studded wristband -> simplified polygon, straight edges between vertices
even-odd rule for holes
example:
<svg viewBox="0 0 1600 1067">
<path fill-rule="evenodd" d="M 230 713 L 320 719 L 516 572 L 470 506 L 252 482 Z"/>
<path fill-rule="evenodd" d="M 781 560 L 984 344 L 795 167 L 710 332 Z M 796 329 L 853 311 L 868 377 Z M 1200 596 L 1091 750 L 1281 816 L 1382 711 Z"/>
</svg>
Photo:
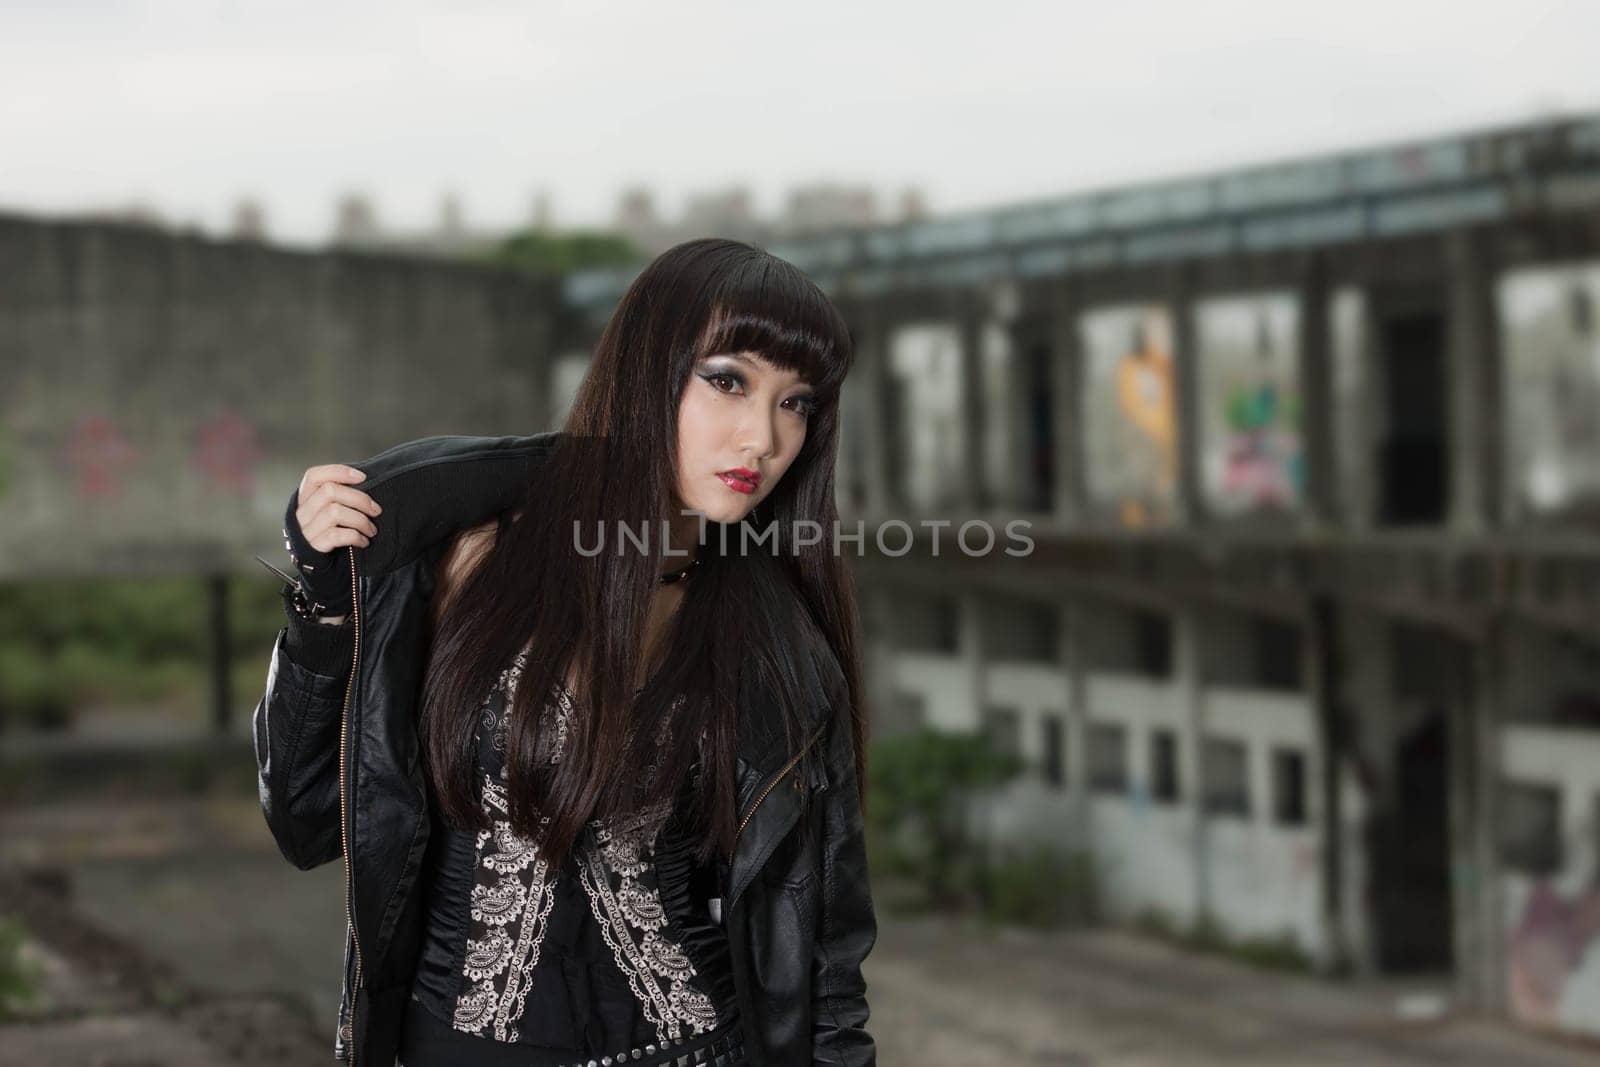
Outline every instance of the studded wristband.
<svg viewBox="0 0 1600 1067">
<path fill-rule="evenodd" d="M 306 585 L 304 578 L 293 576 L 258 556 L 254 556 L 257 560 L 279 577 L 287 584 L 285 601 L 299 618 L 309 621 L 316 621 L 323 615 L 328 613 L 328 605 L 314 599 Z"/>
</svg>

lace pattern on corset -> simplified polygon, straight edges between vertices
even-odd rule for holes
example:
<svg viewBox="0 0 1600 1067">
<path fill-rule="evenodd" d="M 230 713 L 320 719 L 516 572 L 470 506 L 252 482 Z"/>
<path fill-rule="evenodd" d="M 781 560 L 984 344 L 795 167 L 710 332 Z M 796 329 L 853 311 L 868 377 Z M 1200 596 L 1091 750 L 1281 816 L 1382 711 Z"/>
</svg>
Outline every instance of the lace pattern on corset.
<svg viewBox="0 0 1600 1067">
<path fill-rule="evenodd" d="M 553 706 L 547 703 L 544 710 L 545 724 L 553 725 L 556 734 L 546 761 L 552 764 L 559 761 L 567 743 L 569 726 L 573 713 L 572 695 L 565 685 L 559 683 L 552 689 L 556 699 Z M 506 715 L 497 713 L 491 700 L 485 700 L 480 711 L 480 731 L 490 731 L 491 747 L 503 760 L 507 743 Z M 526 664 L 527 648 L 516 653 L 512 663 L 501 671 L 494 688 L 504 694 L 505 707 L 509 707 Z"/>
<path fill-rule="evenodd" d="M 687 984 L 697 972 L 682 947 L 662 933 L 667 921 L 658 890 L 642 878 L 649 867 L 648 860 L 667 812 L 662 808 L 631 819 L 619 829 L 596 828 L 594 841 L 583 850 L 581 880 L 604 938 L 650 1022 L 656 1027 L 658 1040 L 665 1043 L 682 1039 L 685 1024 L 695 1036 L 718 1025 L 719 1018 L 709 995 Z"/>
<path fill-rule="evenodd" d="M 551 906 L 554 902 L 553 881 L 548 865 L 532 842 L 515 834 L 510 827 L 504 786 L 486 774 L 484 778 L 484 806 L 494 819 L 493 829 L 480 831 L 477 837 L 477 873 L 471 895 L 471 927 L 463 962 L 463 975 L 472 985 L 459 996 L 452 1019 L 455 1029 L 482 1035 L 488 1029 L 498 1041 L 517 1041 L 520 1033 L 512 1021 L 521 1016 L 533 970 L 537 964 Z"/>
<path fill-rule="evenodd" d="M 468 935 L 462 965 L 463 989 L 457 999 L 451 1023 L 456 1030 L 504 1041 L 520 1040 L 516 1022 L 521 1016 L 555 899 L 555 876 L 534 841 L 512 831 L 504 775 L 484 772 L 481 803 L 493 826 L 478 833 Z M 633 815 L 614 828 L 593 819 L 574 853 L 594 919 L 660 1042 L 681 1040 L 685 1025 L 695 1036 L 715 1027 L 720 1021 L 709 996 L 687 984 L 697 973 L 683 948 L 664 934 L 667 917 L 647 861 L 660 830 L 671 813 L 671 805 L 660 805 Z M 543 710 L 545 728 L 554 726 L 556 737 L 548 762 L 560 760 L 574 706 L 567 687 L 557 684 Z M 491 693 L 482 706 L 480 724 L 496 753 L 505 752 L 505 715 L 496 713 Z M 524 649 L 498 677 L 496 687 L 509 707 L 527 658 Z M 661 743 L 645 774 L 651 778 L 660 769 Z M 670 737 L 670 717 L 658 735 L 663 743 Z"/>
</svg>

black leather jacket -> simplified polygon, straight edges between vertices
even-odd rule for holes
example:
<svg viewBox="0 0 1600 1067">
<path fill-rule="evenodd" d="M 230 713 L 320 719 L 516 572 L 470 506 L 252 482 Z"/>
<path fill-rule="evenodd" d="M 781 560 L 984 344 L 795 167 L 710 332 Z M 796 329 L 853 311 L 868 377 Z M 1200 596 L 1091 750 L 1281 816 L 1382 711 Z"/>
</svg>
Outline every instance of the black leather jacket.
<svg viewBox="0 0 1600 1067">
<path fill-rule="evenodd" d="M 430 813 L 415 724 L 427 648 L 427 611 L 438 561 L 452 534 L 516 505 L 556 435 L 506 437 L 440 436 L 405 442 L 354 465 L 368 476 L 356 486 L 383 506 L 378 535 L 366 547 L 352 547 L 354 614 L 342 627 L 302 621 L 291 612 L 275 643 L 264 694 L 252 714 L 259 792 L 267 824 L 285 857 L 302 870 L 345 856 L 347 917 L 344 978 L 334 1056 L 358 1067 L 392 1067 L 421 944 L 423 863 L 430 832 Z M 826 645 L 796 659 L 814 699 L 808 737 L 826 753 L 806 782 L 791 773 L 801 753 L 774 750 L 759 719 L 773 710 L 758 691 L 742 700 L 738 766 L 739 832 L 732 859 L 720 861 L 722 910 L 747 1048 L 758 1065 L 875 1064 L 861 964 L 876 940 L 844 674 Z M 811 789 L 813 834 L 797 833 L 801 789 Z"/>
</svg>

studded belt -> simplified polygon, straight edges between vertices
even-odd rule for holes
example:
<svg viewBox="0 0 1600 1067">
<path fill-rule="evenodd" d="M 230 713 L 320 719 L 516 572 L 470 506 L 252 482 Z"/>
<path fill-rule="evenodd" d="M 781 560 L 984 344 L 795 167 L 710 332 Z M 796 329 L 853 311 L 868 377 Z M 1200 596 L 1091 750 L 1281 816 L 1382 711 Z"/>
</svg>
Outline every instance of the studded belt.
<svg viewBox="0 0 1600 1067">
<path fill-rule="evenodd" d="M 577 1062 L 563 1067 L 618 1067 L 622 1065 L 636 1065 L 640 1067 L 739 1067 L 748 1063 L 745 1054 L 742 1028 L 738 1019 L 705 1034 L 664 1044 L 653 1043 L 612 1054 Z"/>
</svg>

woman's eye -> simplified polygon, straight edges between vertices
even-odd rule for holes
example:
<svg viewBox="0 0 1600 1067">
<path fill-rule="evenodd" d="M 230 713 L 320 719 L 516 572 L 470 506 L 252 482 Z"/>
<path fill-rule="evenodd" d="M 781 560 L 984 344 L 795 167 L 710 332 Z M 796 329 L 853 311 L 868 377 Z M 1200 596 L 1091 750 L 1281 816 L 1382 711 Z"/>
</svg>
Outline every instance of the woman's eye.
<svg viewBox="0 0 1600 1067">
<path fill-rule="evenodd" d="M 736 376 L 725 372 L 715 372 L 703 376 L 713 387 L 724 392 L 732 392 L 741 384 Z"/>
<path fill-rule="evenodd" d="M 793 398 L 793 402 L 797 405 L 796 409 L 801 416 L 809 417 L 816 412 L 817 402 L 812 397 L 799 397 Z"/>
</svg>

